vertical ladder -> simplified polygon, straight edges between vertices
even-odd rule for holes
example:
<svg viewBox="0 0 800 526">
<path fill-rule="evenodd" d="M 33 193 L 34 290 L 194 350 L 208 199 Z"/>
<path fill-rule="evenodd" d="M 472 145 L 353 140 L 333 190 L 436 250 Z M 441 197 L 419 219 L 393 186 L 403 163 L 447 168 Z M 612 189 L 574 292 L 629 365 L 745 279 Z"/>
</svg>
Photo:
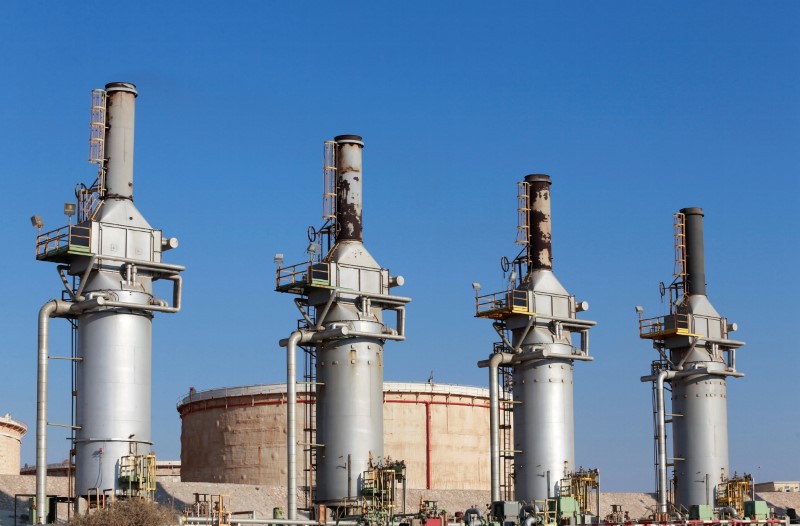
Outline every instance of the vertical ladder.
<svg viewBox="0 0 800 526">
<path fill-rule="evenodd" d="M 88 162 L 102 167 L 105 161 L 104 155 L 105 151 L 106 125 L 106 104 L 107 100 L 105 91 L 101 89 L 92 90 L 91 99 L 90 122 L 89 153 L 89 157 Z"/>
<path fill-rule="evenodd" d="M 528 188 L 530 183 L 524 182 L 518 182 L 518 223 L 515 244 L 521 246 L 527 246 L 529 243 L 530 228 L 529 221 L 530 204 Z"/>
<path fill-rule="evenodd" d="M 304 367 L 302 396 L 305 400 L 303 407 L 303 444 L 305 483 L 306 488 L 305 497 L 305 509 L 310 512 L 313 508 L 314 500 L 314 490 L 317 461 L 316 432 L 316 345 L 300 345 L 304 352 Z M 316 308 L 312 306 L 305 306 L 306 314 L 311 320 L 316 321 Z M 298 322 L 298 329 L 311 329 L 310 324 L 302 317 Z"/>
<path fill-rule="evenodd" d="M 305 468 L 304 466 L 306 491 L 306 507 L 310 512 L 313 508 L 314 498 L 313 496 L 317 463 L 316 430 L 316 346 L 305 346 L 305 369 L 304 374 L 305 388 L 304 397 L 306 401 L 304 405 L 304 442 Z"/>
<path fill-rule="evenodd" d="M 501 366 L 499 370 L 501 391 L 500 396 L 500 415 L 501 469 L 500 477 L 501 497 L 508 501 L 513 500 L 514 492 L 514 445 L 512 425 L 513 421 L 513 373 L 511 368 Z M 504 346 L 503 342 L 498 342 L 495 346 Z"/>
<path fill-rule="evenodd" d="M 336 214 L 336 206 L 338 179 L 337 176 L 336 142 L 332 141 L 324 141 L 324 148 L 323 171 L 323 204 L 322 219 L 325 221 L 334 221 Z"/>
<path fill-rule="evenodd" d="M 684 278 L 687 276 L 686 255 L 686 238 L 685 215 L 682 213 L 676 213 L 674 216 L 674 241 L 675 259 L 673 276 L 677 278 Z"/>
<path fill-rule="evenodd" d="M 101 89 L 92 90 L 91 98 L 90 121 L 89 151 L 88 162 L 98 166 L 98 174 L 95 183 L 89 188 L 81 188 L 78 195 L 79 202 L 78 211 L 78 221 L 82 222 L 92 218 L 105 192 L 105 153 L 107 105 L 107 93 Z"/>
</svg>

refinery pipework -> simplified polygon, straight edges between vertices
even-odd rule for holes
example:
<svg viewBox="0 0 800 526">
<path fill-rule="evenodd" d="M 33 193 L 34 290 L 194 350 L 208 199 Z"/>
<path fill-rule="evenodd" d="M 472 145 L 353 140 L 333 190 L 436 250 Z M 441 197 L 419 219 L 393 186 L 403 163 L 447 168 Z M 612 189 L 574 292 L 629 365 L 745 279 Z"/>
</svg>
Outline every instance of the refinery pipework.
<svg viewBox="0 0 800 526">
<path fill-rule="evenodd" d="M 152 319 L 155 312 L 174 313 L 180 311 L 183 266 L 162 263 L 163 252 L 178 246 L 177 239 L 165 237 L 148 223 L 133 203 L 133 159 L 135 100 L 138 94 L 133 83 L 114 82 L 92 92 L 90 135 L 90 162 L 98 166 L 98 177 L 90 187 L 79 185 L 76 191 L 77 205 L 69 203 L 64 208 L 70 220 L 68 226 L 38 235 L 36 245 L 36 259 L 55 263 L 65 290 L 65 300 L 53 300 L 43 305 L 39 317 L 39 362 L 37 401 L 37 465 L 36 498 L 37 510 L 42 510 L 46 497 L 46 445 L 48 420 L 47 403 L 49 319 L 53 317 L 68 318 L 77 334 L 77 345 L 71 357 L 75 375 L 74 395 L 75 419 L 70 425 L 75 462 L 75 507 L 91 494 L 107 492 L 125 496 L 149 496 L 154 490 L 155 458 L 151 453 L 151 379 Z M 153 282 L 160 279 L 172 281 L 172 302 L 156 298 L 153 291 Z M 34 225 L 41 229 L 41 217 L 33 216 Z M 47 517 L 38 512 L 37 523 L 43 524 Z M 72 217 L 77 210 L 77 220 L 73 224 Z"/>
<path fill-rule="evenodd" d="M 670 311 L 668 315 L 650 319 L 642 317 L 643 309 L 637 306 L 641 338 L 651 340 L 660 357 L 651 363 L 651 374 L 642 378 L 643 382 L 653 382 L 654 400 L 656 449 L 657 495 L 659 513 L 670 513 L 667 500 L 668 489 L 667 466 L 674 465 L 674 506 L 689 508 L 693 506 L 727 506 L 731 504 L 726 487 L 732 479 L 728 463 L 727 399 L 726 390 L 727 377 L 743 377 L 736 369 L 735 352 L 744 342 L 729 339 L 729 334 L 738 328 L 717 312 L 706 295 L 703 228 L 703 211 L 699 208 L 686 208 L 674 215 L 675 266 L 673 283 L 660 287 L 662 295 L 669 294 Z M 672 457 L 667 457 L 666 426 L 672 422 Z M 664 399 L 665 382 L 671 386 L 671 409 L 668 414 Z"/>
<path fill-rule="evenodd" d="M 345 503 L 345 508 L 354 508 L 361 498 L 362 474 L 383 461 L 383 347 L 386 340 L 405 340 L 405 306 L 411 299 L 390 294 L 392 288 L 403 285 L 402 276 L 391 276 L 389 270 L 381 267 L 365 248 L 362 235 L 362 153 L 364 146 L 361 136 L 342 135 L 324 143 L 323 184 L 323 225 L 319 230 L 309 229 L 308 260 L 297 265 L 283 266 L 283 254 L 276 255 L 277 270 L 276 290 L 297 295 L 295 303 L 300 312 L 299 329 L 280 342 L 287 350 L 287 396 L 288 519 L 296 518 L 296 409 L 296 347 L 302 347 L 308 360 L 310 382 L 316 386 L 316 415 L 307 415 L 309 432 L 304 441 L 307 462 L 314 478 L 307 481 L 309 487 L 316 485 L 315 503 Z M 393 328 L 383 319 L 387 311 L 395 311 L 396 323 Z"/>
<path fill-rule="evenodd" d="M 576 318 L 578 313 L 588 309 L 588 302 L 575 300 L 558 281 L 552 269 L 550 176 L 535 174 L 526 176 L 518 186 L 518 227 L 517 244 L 523 248 L 513 262 L 503 257 L 501 264 L 507 286 L 503 291 L 481 295 L 479 283 L 473 283 L 476 293 L 476 316 L 494 320 L 494 327 L 500 338 L 488 360 L 479 362 L 479 367 L 488 367 L 490 384 L 491 502 L 516 500 L 530 502 L 559 496 L 562 481 L 574 474 L 573 365 L 575 361 L 589 361 L 588 331 L 596 322 Z M 580 344 L 576 347 L 572 337 L 579 334 Z M 592 471 L 591 479 L 597 484 L 596 471 Z M 509 434 L 513 423 L 513 441 Z"/>
</svg>

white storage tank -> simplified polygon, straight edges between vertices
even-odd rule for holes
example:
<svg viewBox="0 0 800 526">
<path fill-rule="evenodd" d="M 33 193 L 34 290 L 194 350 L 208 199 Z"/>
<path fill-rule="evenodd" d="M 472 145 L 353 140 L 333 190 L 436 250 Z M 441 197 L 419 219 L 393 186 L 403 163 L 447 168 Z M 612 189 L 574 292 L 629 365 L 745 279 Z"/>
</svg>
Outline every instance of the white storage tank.
<svg viewBox="0 0 800 526">
<path fill-rule="evenodd" d="M 20 422 L 13 420 L 9 414 L 0 418 L 0 475 L 20 475 L 20 453 L 21 439 L 27 432 L 27 426 Z"/>
<path fill-rule="evenodd" d="M 404 460 L 407 465 L 408 489 L 450 489 L 483 490 L 489 485 L 489 415 L 488 390 L 484 388 L 445 384 L 384 382 L 383 412 L 385 454 L 395 460 Z M 286 486 L 286 384 L 226 388 L 190 393 L 180 401 L 177 408 L 182 420 L 181 478 L 185 482 L 219 482 Z M 305 442 L 304 416 L 314 398 L 299 387 L 297 437 L 301 444 Z M 298 445 L 297 481 L 301 487 L 308 484 L 302 444 Z"/>
</svg>

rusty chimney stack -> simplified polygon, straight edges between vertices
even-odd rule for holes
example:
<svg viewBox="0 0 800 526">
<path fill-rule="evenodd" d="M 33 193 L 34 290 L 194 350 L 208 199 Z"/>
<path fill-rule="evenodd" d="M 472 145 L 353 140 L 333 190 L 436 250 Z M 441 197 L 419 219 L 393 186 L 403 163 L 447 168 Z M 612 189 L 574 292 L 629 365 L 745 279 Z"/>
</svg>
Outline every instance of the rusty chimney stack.
<svg viewBox="0 0 800 526">
<path fill-rule="evenodd" d="M 337 145 L 337 165 L 338 181 L 336 215 L 336 222 L 338 226 L 337 241 L 363 241 L 362 226 L 362 152 L 364 145 L 361 135 L 341 135 L 334 138 Z"/>
<path fill-rule="evenodd" d="M 529 220 L 530 231 L 529 254 L 530 270 L 552 270 L 551 212 L 550 192 L 551 180 L 548 175 L 540 174 L 532 174 L 525 177 L 525 182 L 529 183 L 529 201 L 530 205 Z"/>
</svg>

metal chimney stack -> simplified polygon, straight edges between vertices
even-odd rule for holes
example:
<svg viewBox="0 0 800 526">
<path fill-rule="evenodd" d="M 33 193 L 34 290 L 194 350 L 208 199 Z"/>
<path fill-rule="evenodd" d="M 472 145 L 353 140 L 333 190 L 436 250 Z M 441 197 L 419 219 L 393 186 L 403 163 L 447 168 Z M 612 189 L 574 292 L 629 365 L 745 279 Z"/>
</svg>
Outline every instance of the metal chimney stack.
<svg viewBox="0 0 800 526">
<path fill-rule="evenodd" d="M 667 466 L 674 464 L 675 504 L 686 507 L 693 505 L 715 505 L 718 484 L 729 479 L 728 452 L 726 382 L 728 377 L 742 377 L 735 369 L 735 350 L 745 343 L 729 339 L 729 333 L 736 330 L 736 324 L 730 323 L 715 310 L 706 295 L 703 231 L 703 211 L 699 208 L 685 208 L 675 215 L 674 225 L 676 258 L 675 279 L 669 287 L 662 287 L 662 294 L 668 292 L 670 296 L 670 314 L 656 318 L 644 319 L 640 307 L 640 337 L 652 340 L 660 358 L 652 363 L 651 374 L 641 379 L 653 383 L 656 396 L 657 488 L 660 513 L 668 513 Z M 667 456 L 666 443 L 667 409 L 664 402 L 664 382 L 670 383 L 672 388 L 672 459 Z"/>
<path fill-rule="evenodd" d="M 375 261 L 362 242 L 362 152 L 364 145 L 360 136 L 342 135 L 326 143 L 324 217 L 327 221 L 318 232 L 312 230 L 308 262 L 286 268 L 278 258 L 277 290 L 300 295 L 296 302 L 301 311 L 300 329 L 281 344 L 287 346 L 287 363 L 294 364 L 294 344 L 303 347 L 315 361 L 316 414 L 314 435 L 303 441 L 316 449 L 307 456 L 316 474 L 316 502 L 355 508 L 361 495 L 361 478 L 363 473 L 383 460 L 383 347 L 386 340 L 404 340 L 405 305 L 411 299 L 390 294 L 390 289 L 403 284 L 402 276 L 393 277 Z M 289 518 L 294 518 L 296 512 L 293 497 L 296 481 L 292 481 L 293 440 L 289 437 Z M 287 377 L 290 392 L 288 429 L 292 430 L 294 367 L 290 365 Z M 396 312 L 396 325 L 392 329 L 384 319 L 386 311 Z"/>
<path fill-rule="evenodd" d="M 75 492 L 79 499 L 106 490 L 116 495 L 149 497 L 153 491 L 155 458 L 151 453 L 151 374 L 152 320 L 154 312 L 174 313 L 180 310 L 182 266 L 162 263 L 162 252 L 177 247 L 177 240 L 164 238 L 161 231 L 151 227 L 133 204 L 133 141 L 136 89 L 133 84 L 117 82 L 93 92 L 92 125 L 90 161 L 98 165 L 98 178 L 92 186 L 78 190 L 78 222 L 37 238 L 37 259 L 61 263 L 59 267 L 69 300 L 46 303 L 40 316 L 39 441 L 37 469 L 46 464 L 46 411 L 47 359 L 46 354 L 48 317 L 58 316 L 72 318 L 77 335 L 77 347 L 74 351 L 75 393 L 74 447 L 76 470 Z M 173 282 L 172 303 L 154 297 L 153 282 L 160 278 Z M 46 472 L 37 475 L 37 497 L 43 502 Z"/>
<path fill-rule="evenodd" d="M 558 496 L 559 481 L 574 472 L 573 362 L 593 360 L 588 353 L 588 331 L 596 322 L 577 319 L 578 312 L 588 309 L 588 303 L 576 301 L 559 282 L 552 270 L 550 176 L 535 174 L 526 176 L 520 184 L 518 242 L 524 248 L 512 262 L 503 257 L 503 274 L 509 273 L 507 290 L 481 296 L 479 284 L 472 284 L 476 289 L 476 316 L 495 320 L 494 327 L 501 339 L 490 358 L 478 364 L 490 369 L 492 501 L 511 500 L 513 483 L 515 500 L 530 502 Z M 507 433 L 511 423 L 504 425 L 504 416 L 513 410 L 513 446 L 510 451 L 501 449 L 501 433 Z M 504 368 L 512 380 L 501 388 L 498 374 Z M 513 458 L 513 465 L 502 466 L 502 458 Z M 573 333 L 580 336 L 578 346 L 573 340 Z"/>
</svg>

